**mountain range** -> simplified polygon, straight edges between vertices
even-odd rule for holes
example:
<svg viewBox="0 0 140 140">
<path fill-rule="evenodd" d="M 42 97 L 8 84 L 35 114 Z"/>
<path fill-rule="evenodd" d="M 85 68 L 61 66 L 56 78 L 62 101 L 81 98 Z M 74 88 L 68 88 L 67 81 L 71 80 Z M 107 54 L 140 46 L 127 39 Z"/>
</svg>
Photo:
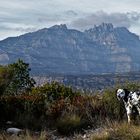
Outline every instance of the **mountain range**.
<svg viewBox="0 0 140 140">
<path fill-rule="evenodd" d="M 101 25 L 95 26 L 93 28 L 83 31 L 79 31 L 75 29 L 68 29 L 66 25 L 64 24 L 59 25 L 55 25 L 49 28 L 40 29 L 40 30 L 15 37 L 10 37 L 1 41 L 0 42 L 0 63 L 1 65 L 15 62 L 18 58 L 22 58 L 25 62 L 29 63 L 32 70 L 32 73 L 37 74 L 90 74 L 113 73 L 118 73 L 134 71 L 140 71 L 140 41 L 139 36 L 135 34 L 130 32 L 127 28 L 123 27 L 115 27 L 110 23 L 102 23 Z"/>
</svg>

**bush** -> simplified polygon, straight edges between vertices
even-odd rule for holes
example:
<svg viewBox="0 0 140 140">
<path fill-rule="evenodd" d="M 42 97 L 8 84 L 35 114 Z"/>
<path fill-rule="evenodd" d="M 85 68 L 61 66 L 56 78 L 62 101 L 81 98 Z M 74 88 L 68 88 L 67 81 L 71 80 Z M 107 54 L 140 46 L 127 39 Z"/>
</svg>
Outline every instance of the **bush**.
<svg viewBox="0 0 140 140">
<path fill-rule="evenodd" d="M 13 72 L 9 67 L 5 66 L 0 66 L 0 95 L 3 95 L 7 87 L 10 83 L 12 79 L 13 75 Z"/>
<path fill-rule="evenodd" d="M 55 81 L 54 81 L 50 83 L 47 83 L 44 85 L 40 87 L 33 88 L 32 93 L 33 94 L 41 94 L 45 96 L 48 100 L 50 102 L 52 102 L 56 100 L 61 100 L 59 99 L 65 98 L 63 99 L 67 98 L 71 99 L 76 96 L 80 94 L 78 92 L 74 92 L 72 89 L 72 88 L 65 86 L 64 85 L 59 83 Z"/>
<path fill-rule="evenodd" d="M 22 98 L 11 96 L 4 96 L 0 98 L 0 108 L 1 106 L 0 113 L 1 115 L 0 116 L 1 120 L 11 120 L 11 121 L 15 120 L 15 117 L 18 116 L 19 113 L 24 112 L 24 99 Z"/>
<path fill-rule="evenodd" d="M 82 129 L 83 127 L 84 129 L 85 123 L 82 119 L 81 117 L 76 114 L 72 113 L 74 114 L 66 114 L 59 119 L 58 120 L 56 125 L 58 130 L 61 134 L 67 135 L 72 134 L 77 131 L 81 131 Z"/>
<path fill-rule="evenodd" d="M 0 117 L 0 121 L 12 121 L 19 125 L 23 127 L 30 128 L 32 127 L 33 129 L 37 126 L 38 122 L 42 122 L 40 120 L 43 115 L 45 118 L 45 112 L 46 108 L 45 105 L 44 98 L 40 96 L 26 95 L 19 95 L 17 96 L 4 96 L 0 98 Z M 43 124 L 45 121 L 42 123 Z M 34 125 L 35 127 L 33 127 Z"/>
<path fill-rule="evenodd" d="M 91 125 L 95 125 L 93 126 L 97 125 L 98 122 L 100 122 L 100 120 L 103 116 L 104 115 L 103 112 L 102 108 L 103 108 L 102 100 L 101 100 L 100 96 L 96 95 L 80 95 L 74 98 L 73 99 L 71 103 L 71 107 L 72 105 L 71 109 L 72 107 L 74 112 L 75 112 L 83 118 L 87 124 L 91 126 Z"/>
<path fill-rule="evenodd" d="M 116 88 L 125 88 L 131 91 L 135 91 L 140 90 L 140 83 L 138 82 L 130 82 L 126 81 L 124 84 L 116 86 L 118 87 Z"/>
<path fill-rule="evenodd" d="M 109 89 L 111 90 L 106 90 L 103 95 L 102 100 L 103 106 L 102 110 L 106 113 L 103 114 L 108 118 L 116 120 L 122 120 L 122 118 L 124 118 L 126 112 L 125 109 L 123 102 L 120 101 L 119 102 L 117 98 L 115 89 Z"/>
</svg>

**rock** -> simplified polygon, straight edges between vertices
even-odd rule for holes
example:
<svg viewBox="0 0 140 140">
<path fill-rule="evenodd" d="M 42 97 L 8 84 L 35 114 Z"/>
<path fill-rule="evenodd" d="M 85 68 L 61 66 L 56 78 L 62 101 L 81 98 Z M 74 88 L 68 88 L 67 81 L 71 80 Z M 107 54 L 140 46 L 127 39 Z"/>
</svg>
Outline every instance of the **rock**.
<svg viewBox="0 0 140 140">
<path fill-rule="evenodd" d="M 5 131 L 10 134 L 14 134 L 18 135 L 19 133 L 23 132 L 23 130 L 18 128 L 9 128 Z"/>
<path fill-rule="evenodd" d="M 10 125 L 14 123 L 12 121 L 8 121 L 7 120 L 6 124 Z"/>
</svg>

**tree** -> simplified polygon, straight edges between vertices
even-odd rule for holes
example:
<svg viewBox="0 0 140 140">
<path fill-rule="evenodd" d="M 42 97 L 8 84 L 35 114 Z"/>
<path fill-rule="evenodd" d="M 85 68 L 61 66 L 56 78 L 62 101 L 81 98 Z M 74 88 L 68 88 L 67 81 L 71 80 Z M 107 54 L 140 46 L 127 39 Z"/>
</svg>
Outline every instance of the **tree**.
<svg viewBox="0 0 140 140">
<path fill-rule="evenodd" d="M 32 88 L 33 86 L 34 88 L 35 83 L 34 79 L 30 77 L 30 73 L 29 73 L 31 69 L 29 68 L 29 64 L 24 62 L 23 60 L 19 59 L 18 61 L 14 63 L 9 65 L 8 67 L 12 70 L 13 74 L 13 76 L 11 81 L 7 89 L 7 93 L 17 95 L 17 94 L 21 94 L 27 92 L 29 92 Z"/>
<path fill-rule="evenodd" d="M 9 85 L 11 81 L 13 76 L 13 72 L 12 71 L 9 67 L 5 66 L 0 66 L 0 95 L 3 95 L 6 89 Z"/>
</svg>

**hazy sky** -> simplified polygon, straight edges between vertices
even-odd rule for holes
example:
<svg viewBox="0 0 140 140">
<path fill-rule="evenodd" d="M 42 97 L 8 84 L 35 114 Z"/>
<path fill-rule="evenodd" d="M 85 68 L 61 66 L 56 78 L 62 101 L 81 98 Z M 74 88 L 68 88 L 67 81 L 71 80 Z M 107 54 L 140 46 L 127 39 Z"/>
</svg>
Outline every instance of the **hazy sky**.
<svg viewBox="0 0 140 140">
<path fill-rule="evenodd" d="M 125 26 L 131 31 L 140 35 L 140 0 L 0 0 L 0 40 L 5 38 L 9 36 L 16 36 L 28 32 L 35 31 L 41 28 L 49 27 L 56 24 L 66 24 L 70 28 L 75 28 L 81 30 L 87 29 L 95 26 L 93 24 L 100 24 L 103 22 L 112 23 L 116 26 Z"/>
</svg>

